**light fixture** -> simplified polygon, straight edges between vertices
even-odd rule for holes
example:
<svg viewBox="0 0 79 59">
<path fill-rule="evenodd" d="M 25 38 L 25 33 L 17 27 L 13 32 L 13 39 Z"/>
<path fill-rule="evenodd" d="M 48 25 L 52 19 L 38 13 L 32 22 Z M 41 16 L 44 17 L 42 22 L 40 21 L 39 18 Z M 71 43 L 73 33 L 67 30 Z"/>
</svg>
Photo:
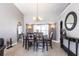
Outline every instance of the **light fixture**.
<svg viewBox="0 0 79 59">
<path fill-rule="evenodd" d="M 38 16 L 39 17 L 33 17 L 33 20 L 36 21 L 42 21 L 43 19 L 42 18 Z"/>
<path fill-rule="evenodd" d="M 33 20 L 36 21 L 36 17 L 33 17 Z"/>
<path fill-rule="evenodd" d="M 51 24 L 50 28 L 51 26 L 51 28 L 55 28 L 55 25 Z"/>
<path fill-rule="evenodd" d="M 32 29 L 32 25 L 30 23 L 28 26 L 28 29 Z"/>
<path fill-rule="evenodd" d="M 36 16 L 33 17 L 33 20 L 38 22 L 39 21 L 44 20 L 39 16 L 38 15 L 38 2 L 36 5 L 36 10 L 37 8 L 36 12 Z"/>
<path fill-rule="evenodd" d="M 40 21 L 43 20 L 41 17 L 38 17 Z"/>
</svg>

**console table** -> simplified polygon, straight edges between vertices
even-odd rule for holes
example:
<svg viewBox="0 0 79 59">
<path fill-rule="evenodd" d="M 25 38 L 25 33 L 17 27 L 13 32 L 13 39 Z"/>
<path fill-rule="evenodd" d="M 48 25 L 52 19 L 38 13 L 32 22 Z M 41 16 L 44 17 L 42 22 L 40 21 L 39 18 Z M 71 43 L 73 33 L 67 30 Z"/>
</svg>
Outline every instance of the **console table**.
<svg viewBox="0 0 79 59">
<path fill-rule="evenodd" d="M 64 44 L 64 41 L 62 45 L 62 47 L 66 52 L 67 52 L 69 56 L 77 56 L 78 54 L 78 48 L 79 38 L 76 38 L 67 36 L 63 36 L 63 42 L 65 39 L 66 41 L 65 42 L 68 44 Z M 72 45 L 76 47 L 72 49 L 76 50 L 74 51 L 76 52 L 71 51 L 70 47 L 71 47 L 70 43 L 71 44 L 72 41 L 75 45 Z"/>
</svg>

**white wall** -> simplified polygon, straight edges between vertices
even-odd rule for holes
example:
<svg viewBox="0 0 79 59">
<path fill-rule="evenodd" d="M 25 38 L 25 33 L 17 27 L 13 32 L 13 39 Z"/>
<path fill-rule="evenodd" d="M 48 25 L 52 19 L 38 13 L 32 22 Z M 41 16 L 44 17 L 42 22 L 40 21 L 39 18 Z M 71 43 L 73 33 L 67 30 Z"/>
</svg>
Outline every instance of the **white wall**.
<svg viewBox="0 0 79 59">
<path fill-rule="evenodd" d="M 8 3 L 0 3 L 0 38 L 4 38 L 5 40 L 5 41 L 10 39 L 10 36 L 12 38 L 14 43 L 17 41 L 17 20 L 24 20 L 22 18 L 23 16 L 19 10 L 12 4 Z"/>
<path fill-rule="evenodd" d="M 69 12 L 74 11 L 77 14 L 77 24 L 76 24 L 76 27 L 71 31 L 66 30 L 65 27 L 63 23 L 63 26 L 67 33 L 67 35 L 71 37 L 79 38 L 79 4 L 75 3 L 70 4 L 62 13 L 60 16 L 60 20 L 62 20 L 64 23 L 66 16 Z M 75 45 L 74 42 L 72 42 L 70 43 L 70 50 L 73 51 L 75 53 Z M 78 51 L 78 55 L 79 55 L 79 51 Z M 66 43 L 66 41 L 64 43 Z M 79 49 L 78 49 L 79 50 Z"/>
<path fill-rule="evenodd" d="M 79 38 L 79 23 L 78 25 L 79 21 L 79 15 L 78 17 L 79 13 L 79 4 L 75 3 L 77 4 L 73 3 L 75 4 L 70 4 L 64 11 L 61 15 L 60 18 L 61 21 L 62 19 L 64 23 L 66 16 L 69 12 L 74 11 L 77 15 L 77 24 L 75 28 L 71 31 L 66 30 L 68 35 L 69 36 Z M 63 25 L 64 25 L 64 24 L 63 23 Z M 65 30 L 65 27 L 64 28 Z"/>
<path fill-rule="evenodd" d="M 58 26 L 57 28 L 58 28 L 57 32 L 58 34 L 57 35 L 59 40 L 60 38 L 60 22 L 62 19 L 63 23 L 64 30 L 65 28 L 64 23 L 66 15 L 70 12 L 72 11 L 76 11 L 75 12 L 77 15 L 78 17 L 79 13 L 79 4 L 75 3 L 71 4 L 69 4 L 66 8 L 60 15 L 58 20 L 60 21 L 57 22 Z M 79 38 L 78 33 L 79 35 L 79 30 L 78 32 L 79 28 L 79 23 L 78 25 L 79 21 L 79 20 L 77 20 L 77 24 L 75 28 L 71 31 L 66 30 L 68 35 L 69 36 Z M 76 18 L 79 19 L 79 17 Z"/>
<path fill-rule="evenodd" d="M 37 22 L 33 20 L 34 15 L 28 14 L 24 16 L 24 22 L 28 24 L 31 24 L 29 23 L 33 24 L 37 24 L 39 23 L 43 24 L 47 24 L 51 22 L 52 23 L 57 21 L 58 17 L 52 14 L 47 14 L 49 15 L 45 14 L 41 16 L 43 20 L 38 22 L 38 23 Z M 53 18 L 53 16 L 54 16 L 54 17 Z"/>
</svg>

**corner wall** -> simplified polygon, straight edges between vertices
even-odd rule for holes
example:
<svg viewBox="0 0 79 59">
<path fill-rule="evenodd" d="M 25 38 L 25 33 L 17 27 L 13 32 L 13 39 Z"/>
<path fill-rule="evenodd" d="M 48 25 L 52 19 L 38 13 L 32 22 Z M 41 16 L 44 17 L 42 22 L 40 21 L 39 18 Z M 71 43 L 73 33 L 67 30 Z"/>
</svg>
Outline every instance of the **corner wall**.
<svg viewBox="0 0 79 59">
<path fill-rule="evenodd" d="M 64 11 L 64 13 L 63 11 L 61 15 L 60 16 L 60 20 L 64 21 L 63 22 L 63 26 L 67 33 L 67 36 L 77 38 L 79 38 L 79 3 L 73 3 L 69 5 Z M 73 11 L 77 14 L 77 23 L 75 28 L 71 31 L 66 30 L 64 23 L 65 21 L 66 16 L 69 12 Z M 74 42 L 70 42 L 70 50 L 75 53 L 75 47 L 76 49 L 75 44 Z M 79 47 L 78 49 L 78 56 L 79 54 Z M 64 44 L 67 43 L 65 40 Z M 66 44 L 66 46 L 67 46 L 67 45 Z"/>
<path fill-rule="evenodd" d="M 13 40 L 13 43 L 16 43 L 17 39 L 17 23 L 18 21 L 16 20 L 23 20 L 23 16 L 21 12 L 11 3 L 0 3 L 0 38 L 4 38 L 5 40 L 5 42 L 10 39 L 10 36 Z"/>
<path fill-rule="evenodd" d="M 60 20 L 64 21 L 62 22 L 64 23 L 65 19 L 67 14 L 72 11 L 74 11 L 77 15 L 77 24 L 75 28 L 71 31 L 66 30 L 65 26 L 64 25 L 63 23 L 63 25 L 64 28 L 67 32 L 68 36 L 75 37 L 75 38 L 79 38 L 79 23 L 78 25 L 79 21 L 79 15 L 78 17 L 79 13 L 79 4 L 75 3 L 73 3 L 69 5 L 64 11 L 61 15 L 60 18 Z"/>
</svg>

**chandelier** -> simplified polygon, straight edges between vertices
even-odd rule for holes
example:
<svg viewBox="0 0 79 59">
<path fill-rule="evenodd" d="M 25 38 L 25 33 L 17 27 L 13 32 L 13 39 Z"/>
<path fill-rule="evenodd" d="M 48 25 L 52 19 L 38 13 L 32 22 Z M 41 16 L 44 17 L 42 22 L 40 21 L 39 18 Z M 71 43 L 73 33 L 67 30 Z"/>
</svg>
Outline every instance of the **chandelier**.
<svg viewBox="0 0 79 59">
<path fill-rule="evenodd" d="M 43 20 L 41 17 L 37 16 L 35 17 L 33 17 L 34 22 L 35 21 L 39 21 Z"/>
<path fill-rule="evenodd" d="M 38 14 L 38 2 L 36 5 L 36 10 L 37 8 L 36 12 L 36 16 L 33 17 L 33 20 L 38 22 L 39 21 L 43 20 Z"/>
</svg>

